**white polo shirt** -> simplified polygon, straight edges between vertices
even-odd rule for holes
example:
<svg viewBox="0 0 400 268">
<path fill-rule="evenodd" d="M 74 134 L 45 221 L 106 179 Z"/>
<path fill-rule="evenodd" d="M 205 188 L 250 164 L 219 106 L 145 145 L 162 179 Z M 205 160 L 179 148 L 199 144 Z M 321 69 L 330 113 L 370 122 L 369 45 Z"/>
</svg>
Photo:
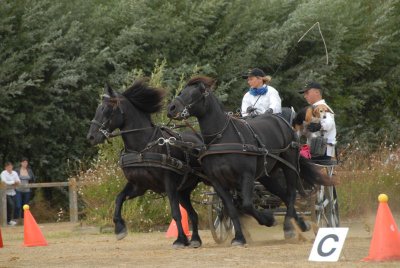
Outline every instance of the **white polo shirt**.
<svg viewBox="0 0 400 268">
<path fill-rule="evenodd" d="M 20 183 L 20 180 L 18 174 L 14 170 L 10 173 L 6 170 L 5 170 L 1 172 L 1 181 L 5 183 L 7 185 L 13 185 L 16 183 Z M 16 193 L 15 189 L 7 189 L 6 192 L 7 195 L 14 196 Z"/>
</svg>

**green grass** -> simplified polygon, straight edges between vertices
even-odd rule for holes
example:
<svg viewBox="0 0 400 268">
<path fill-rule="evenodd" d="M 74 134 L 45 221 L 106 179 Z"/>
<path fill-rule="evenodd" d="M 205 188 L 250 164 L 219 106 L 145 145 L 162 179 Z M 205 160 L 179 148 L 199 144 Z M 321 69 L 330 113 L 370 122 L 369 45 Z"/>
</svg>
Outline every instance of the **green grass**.
<svg viewBox="0 0 400 268">
<path fill-rule="evenodd" d="M 349 152 L 343 165 L 337 169 L 337 174 L 340 179 L 340 183 L 337 187 L 341 215 L 344 217 L 362 216 L 368 213 L 375 213 L 378 206 L 378 198 L 379 194 L 384 193 L 388 195 L 389 199 L 388 203 L 393 213 L 400 213 L 400 171 L 399 150 L 392 147 L 381 146 L 378 151 L 371 154 L 361 152 L 356 148 Z"/>
</svg>

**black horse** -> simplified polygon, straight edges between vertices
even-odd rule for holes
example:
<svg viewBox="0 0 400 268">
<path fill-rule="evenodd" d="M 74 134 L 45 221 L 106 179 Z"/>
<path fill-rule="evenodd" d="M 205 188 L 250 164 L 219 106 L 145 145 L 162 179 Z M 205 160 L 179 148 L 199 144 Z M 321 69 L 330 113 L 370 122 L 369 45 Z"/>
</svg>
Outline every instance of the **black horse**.
<svg viewBox="0 0 400 268">
<path fill-rule="evenodd" d="M 177 133 L 167 128 L 156 126 L 151 119 L 151 114 L 161 110 L 164 94 L 162 90 L 148 86 L 143 80 L 136 82 L 122 94 L 116 93 L 107 84 L 103 97 L 102 102 L 97 109 L 87 137 L 93 145 L 101 143 L 111 136 L 122 135 L 125 148 L 120 159 L 120 164 L 128 181 L 124 188 L 118 195 L 115 202 L 115 212 L 113 218 L 117 239 L 123 239 L 127 234 L 127 229 L 121 215 L 122 206 L 124 201 L 144 194 L 148 189 L 158 193 L 166 193 L 169 199 L 173 218 L 177 224 L 178 230 L 178 239 L 173 243 L 174 247 L 181 247 L 189 245 L 189 241 L 184 233 L 181 222 L 181 215 L 179 207 L 179 203 L 186 209 L 192 224 L 193 233 L 190 243 L 190 247 L 201 247 L 201 240 L 198 233 L 198 216 L 190 201 L 190 194 L 200 181 L 200 176 L 196 176 L 193 168 L 199 167 L 197 159 L 180 148 L 170 145 L 182 141 L 188 142 L 198 145 L 202 144 L 201 140 L 192 133 Z M 118 128 L 120 130 L 118 134 L 110 133 Z"/>
<path fill-rule="evenodd" d="M 294 206 L 296 195 L 296 191 L 299 187 L 299 177 L 311 184 L 331 185 L 329 178 L 319 173 L 317 169 L 306 159 L 300 156 L 296 136 L 290 125 L 277 115 L 267 114 L 252 118 L 245 121 L 233 118 L 225 113 L 222 106 L 211 91 L 214 82 L 211 78 L 199 76 L 191 79 L 178 96 L 171 103 L 169 107 L 168 116 L 172 118 L 181 119 L 191 116 L 197 117 L 205 144 L 205 150 L 199 158 L 202 162 L 202 168 L 226 207 L 235 227 L 235 236 L 232 241 L 232 245 L 242 245 L 246 242 L 241 229 L 237 210 L 232 202 L 230 190 L 237 190 L 240 194 L 242 200 L 241 209 L 247 214 L 251 215 L 262 225 L 271 226 L 275 224 L 273 214 L 268 211 L 261 212 L 255 209 L 252 200 L 255 179 L 260 178 L 261 183 L 271 190 L 271 185 L 275 185 L 275 190 L 287 206 L 287 212 L 284 225 L 285 235 L 293 229 L 289 219 L 293 218 L 301 223 Z M 285 192 L 273 178 L 277 176 L 279 169 L 284 172 L 286 188 Z M 305 231 L 308 227 L 304 223 L 299 226 Z"/>
</svg>

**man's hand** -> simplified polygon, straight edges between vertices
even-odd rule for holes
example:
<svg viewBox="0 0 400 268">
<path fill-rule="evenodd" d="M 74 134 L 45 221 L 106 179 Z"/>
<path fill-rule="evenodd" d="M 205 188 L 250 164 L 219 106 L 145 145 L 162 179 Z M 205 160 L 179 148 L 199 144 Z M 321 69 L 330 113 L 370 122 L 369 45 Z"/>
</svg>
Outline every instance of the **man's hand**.
<svg viewBox="0 0 400 268">
<path fill-rule="evenodd" d="M 307 131 L 308 130 L 311 132 L 316 132 L 320 130 L 321 128 L 321 124 L 319 123 L 312 123 L 314 122 L 310 123 L 307 127 Z"/>
</svg>

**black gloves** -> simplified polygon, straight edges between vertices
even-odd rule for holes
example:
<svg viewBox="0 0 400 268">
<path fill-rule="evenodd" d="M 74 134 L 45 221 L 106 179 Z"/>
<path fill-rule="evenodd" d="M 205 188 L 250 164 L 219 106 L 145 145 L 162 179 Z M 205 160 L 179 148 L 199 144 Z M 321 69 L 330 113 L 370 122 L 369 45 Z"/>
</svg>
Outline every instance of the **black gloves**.
<svg viewBox="0 0 400 268">
<path fill-rule="evenodd" d="M 319 123 L 315 123 L 311 122 L 307 127 L 307 131 L 308 130 L 311 132 L 316 132 L 320 130 L 321 128 L 321 124 Z"/>
<path fill-rule="evenodd" d="M 251 106 L 249 106 L 248 108 L 247 106 L 246 113 L 250 114 L 254 112 L 255 110 L 256 112 L 256 108 Z"/>
</svg>

